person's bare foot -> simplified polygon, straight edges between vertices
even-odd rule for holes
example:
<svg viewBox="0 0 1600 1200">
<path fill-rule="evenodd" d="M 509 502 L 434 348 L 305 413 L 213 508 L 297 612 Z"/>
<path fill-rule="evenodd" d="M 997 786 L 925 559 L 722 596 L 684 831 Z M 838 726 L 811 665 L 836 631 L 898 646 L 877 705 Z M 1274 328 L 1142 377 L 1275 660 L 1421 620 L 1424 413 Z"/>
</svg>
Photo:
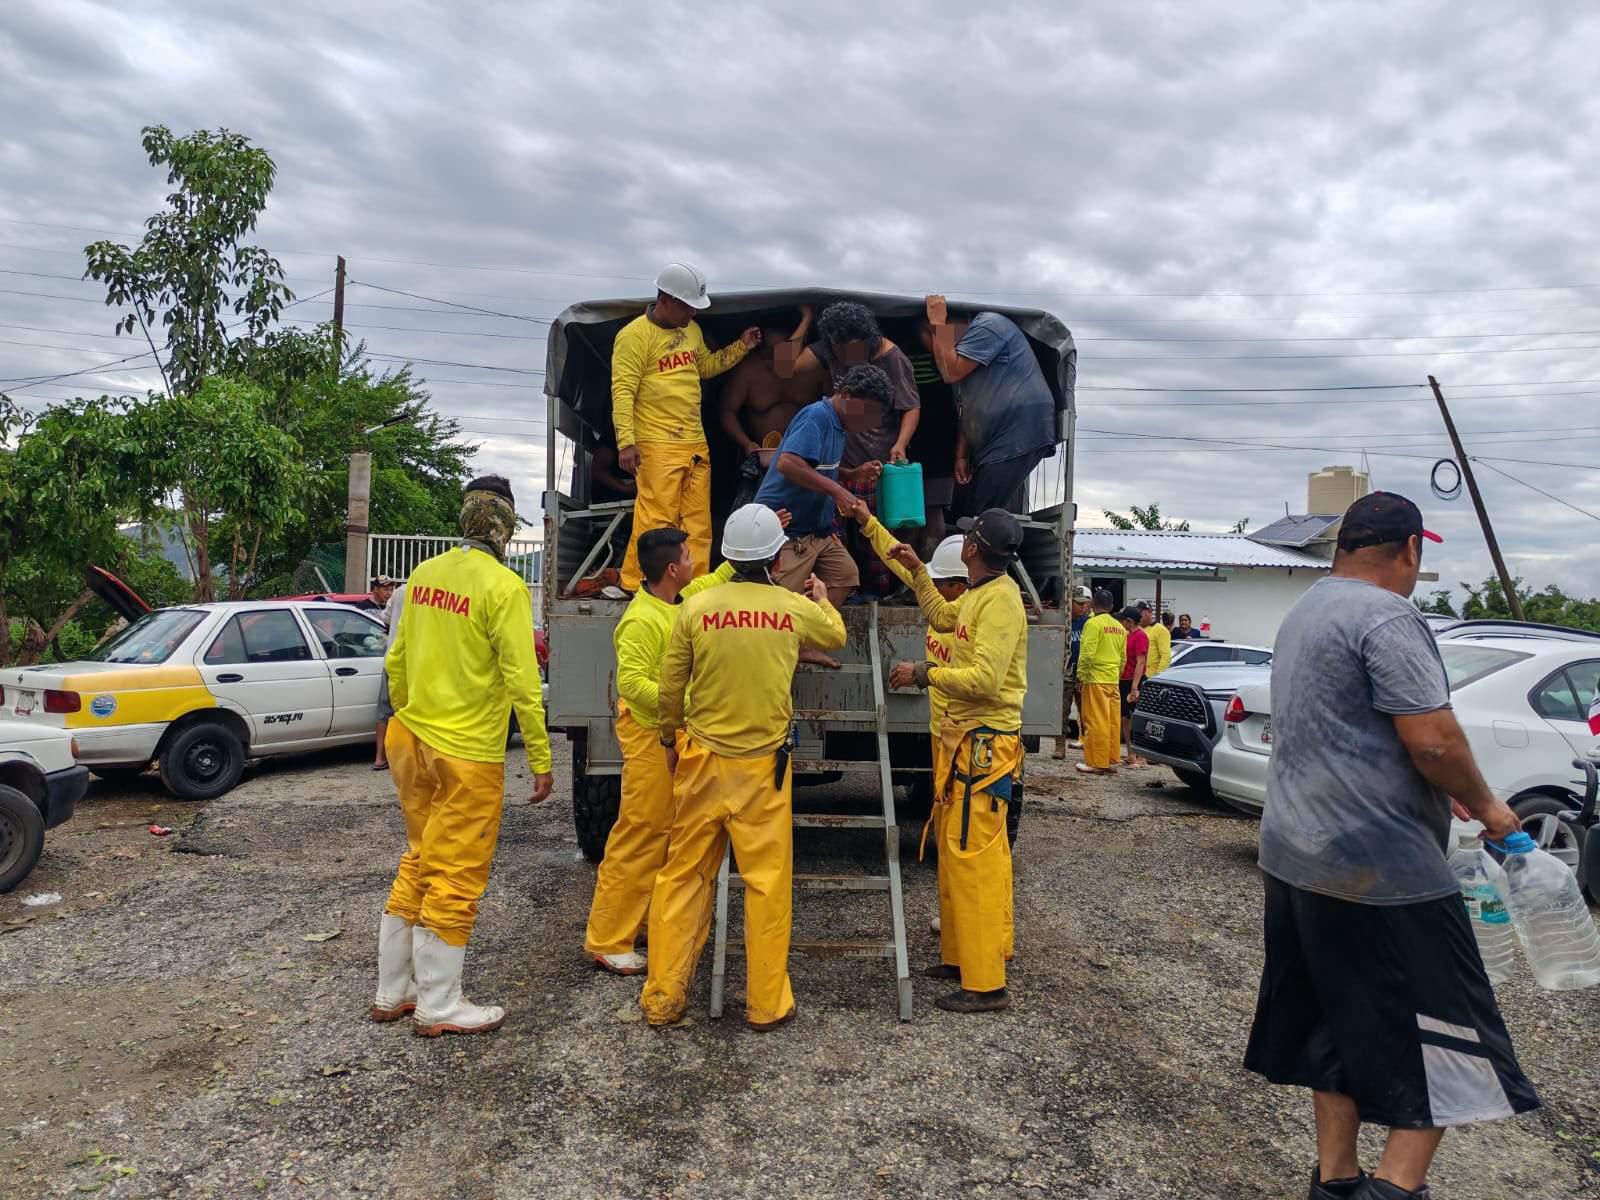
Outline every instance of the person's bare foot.
<svg viewBox="0 0 1600 1200">
<path fill-rule="evenodd" d="M 837 669 L 841 666 L 840 662 L 832 658 L 821 651 L 810 647 L 802 647 L 799 652 L 798 662 L 821 666 L 830 669 Z"/>
</svg>

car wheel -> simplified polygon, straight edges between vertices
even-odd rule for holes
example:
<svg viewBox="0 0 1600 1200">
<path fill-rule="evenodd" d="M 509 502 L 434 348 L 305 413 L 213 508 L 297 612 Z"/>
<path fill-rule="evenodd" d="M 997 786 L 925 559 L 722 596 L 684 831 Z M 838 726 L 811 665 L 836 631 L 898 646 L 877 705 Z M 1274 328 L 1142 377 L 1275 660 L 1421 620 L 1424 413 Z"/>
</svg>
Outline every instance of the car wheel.
<svg viewBox="0 0 1600 1200">
<path fill-rule="evenodd" d="M 619 775 L 587 775 L 584 769 L 586 742 L 574 737 L 572 744 L 573 807 L 575 831 L 581 852 L 590 863 L 599 864 L 604 857 L 606 842 L 620 810 L 621 779 Z"/>
<path fill-rule="evenodd" d="M 145 774 L 149 767 L 148 763 L 138 765 L 94 766 L 89 768 L 91 773 L 98 779 L 108 782 L 126 782 L 140 777 Z"/>
<path fill-rule="evenodd" d="M 1558 817 L 1558 829 L 1547 850 L 1575 871 L 1581 888 L 1587 886 L 1588 882 L 1584 861 L 1586 831 L 1577 825 L 1559 819 L 1560 813 L 1574 810 L 1577 806 L 1577 799 L 1565 800 L 1541 793 L 1529 793 L 1512 799 L 1510 806 L 1519 819 L 1526 823 L 1535 818 L 1547 815 Z"/>
<path fill-rule="evenodd" d="M 45 831 L 43 814 L 30 798 L 15 788 L 0 784 L 0 893 L 9 892 L 29 875 L 42 853 Z"/>
<path fill-rule="evenodd" d="M 214 721 L 200 721 L 179 731 L 161 751 L 159 763 L 162 782 L 178 798 L 186 800 L 208 800 L 226 793 L 239 783 L 244 763 L 244 749 L 238 736 L 225 725 Z"/>
<path fill-rule="evenodd" d="M 1200 797 L 1207 800 L 1214 799 L 1214 793 L 1208 776 L 1197 771 L 1181 770 L 1174 769 L 1174 772 L 1178 779 Z"/>
</svg>

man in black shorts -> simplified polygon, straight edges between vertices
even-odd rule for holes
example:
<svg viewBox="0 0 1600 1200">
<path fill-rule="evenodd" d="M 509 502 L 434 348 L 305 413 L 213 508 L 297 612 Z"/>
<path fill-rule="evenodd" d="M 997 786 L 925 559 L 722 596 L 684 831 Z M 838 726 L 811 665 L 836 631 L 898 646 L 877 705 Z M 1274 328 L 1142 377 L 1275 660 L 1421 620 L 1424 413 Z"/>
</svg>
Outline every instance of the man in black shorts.
<svg viewBox="0 0 1600 1200">
<path fill-rule="evenodd" d="M 1312 1088 L 1319 1160 L 1311 1185 L 1311 1198 L 1425 1199 L 1426 1175 L 1445 1128 L 1512 1116 L 1538 1107 L 1538 1098 L 1517 1064 L 1446 855 L 1453 798 L 1497 840 L 1517 829 L 1517 818 L 1487 787 L 1451 709 L 1446 674 L 1433 637 L 1408 598 L 1416 583 L 1427 533 L 1415 504 L 1395 494 L 1375 493 L 1355 502 L 1344 516 L 1332 573 L 1308 590 L 1278 630 L 1272 669 L 1274 739 L 1260 839 L 1260 865 L 1265 875 L 1265 965 L 1245 1065 L 1274 1083 Z M 1371 1179 L 1358 1166 L 1357 1135 L 1362 1122 L 1389 1127 L 1388 1141 Z"/>
</svg>

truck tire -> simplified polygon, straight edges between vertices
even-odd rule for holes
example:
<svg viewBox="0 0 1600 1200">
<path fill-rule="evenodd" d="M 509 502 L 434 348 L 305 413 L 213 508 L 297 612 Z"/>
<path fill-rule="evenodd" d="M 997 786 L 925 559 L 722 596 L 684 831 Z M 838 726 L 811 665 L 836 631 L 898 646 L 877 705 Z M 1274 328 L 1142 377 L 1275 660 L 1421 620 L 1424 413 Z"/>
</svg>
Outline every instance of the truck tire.
<svg viewBox="0 0 1600 1200">
<path fill-rule="evenodd" d="M 44 818 L 40 810 L 27 795 L 12 787 L 0 785 L 0 893 L 9 892 L 29 875 L 41 855 L 44 841 Z"/>
<path fill-rule="evenodd" d="M 590 863 L 597 864 L 602 861 L 609 833 L 619 814 L 621 781 L 620 775 L 589 775 L 585 772 L 586 744 L 584 740 L 572 738 L 573 807 L 575 832 L 581 852 Z"/>
<path fill-rule="evenodd" d="M 229 792 L 240 780 L 244 763 L 244 748 L 238 736 L 227 726 L 218 721 L 200 720 L 181 729 L 161 748 L 159 759 L 161 780 L 171 793 L 181 799 L 195 801 L 212 799 Z"/>
</svg>

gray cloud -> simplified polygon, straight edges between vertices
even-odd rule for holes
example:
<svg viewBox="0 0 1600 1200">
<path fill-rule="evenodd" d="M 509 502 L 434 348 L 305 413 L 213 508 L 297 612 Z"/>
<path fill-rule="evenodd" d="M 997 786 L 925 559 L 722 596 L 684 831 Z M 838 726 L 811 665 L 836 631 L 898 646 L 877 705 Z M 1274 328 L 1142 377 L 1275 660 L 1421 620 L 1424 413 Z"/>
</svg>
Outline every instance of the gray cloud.
<svg viewBox="0 0 1600 1200">
<path fill-rule="evenodd" d="M 1570 502 L 1600 513 L 1600 405 L 1600 383 L 1532 387 L 1546 380 L 1600 380 L 1600 351 L 1449 352 L 1600 345 L 1600 335 L 1387 341 L 1395 336 L 1600 330 L 1600 288 L 1552 288 L 1600 282 L 1593 214 L 1600 105 L 1591 86 L 1600 19 L 1572 5 L 1087 6 L 1016 3 L 993 11 L 946 3 L 879 11 L 833 2 L 721 12 L 698 5 L 497 4 L 450 10 L 416 0 L 369 12 L 303 3 L 208 9 L 175 2 L 129 10 L 64 0 L 20 0 L 0 16 L 0 60 L 8 119 L 0 133 L 0 269 L 78 276 L 89 234 L 45 225 L 135 232 L 165 190 L 137 147 L 141 124 L 236 128 L 273 151 L 280 176 L 259 240 L 280 253 L 302 296 L 331 285 L 333 253 L 347 254 L 356 280 L 544 318 L 579 298 L 638 293 L 661 260 L 686 256 L 721 286 L 807 283 L 982 297 L 1050 308 L 1081 338 L 1078 497 L 1084 518 L 1146 500 L 1212 529 L 1303 507 L 1306 472 L 1367 454 L 1378 485 L 1417 496 L 1448 541 L 1429 560 L 1448 582 L 1489 573 L 1469 505 L 1432 500 L 1426 469 L 1446 447 L 1426 393 L 1159 394 L 1098 391 L 1106 387 L 1307 387 L 1442 379 L 1475 453 Z M 141 348 L 115 339 L 92 284 L 0 273 L 0 324 L 67 332 L 0 329 L 0 378 L 79 369 Z M 500 366 L 542 368 L 541 327 L 465 314 L 389 312 L 415 302 L 356 287 L 348 319 L 376 352 Z M 480 466 L 508 471 L 528 495 L 542 485 L 543 407 L 536 377 L 427 366 L 438 408 L 458 414 L 482 445 Z M 1600 594 L 1592 521 L 1486 469 L 1483 482 L 1512 565 L 1532 580 Z M 1267 441 L 1317 450 L 1253 450 L 1126 438 L 1133 433 Z M 131 367 L 84 380 L 93 389 L 151 384 L 154 372 Z M 1151 338 L 1375 338 L 1369 341 L 1111 341 Z M 31 397 L 68 398 L 69 387 L 17 387 Z M 322 301 L 297 308 L 296 317 L 326 318 Z M 1214 399 L 1313 403 L 1215 406 Z"/>
</svg>

